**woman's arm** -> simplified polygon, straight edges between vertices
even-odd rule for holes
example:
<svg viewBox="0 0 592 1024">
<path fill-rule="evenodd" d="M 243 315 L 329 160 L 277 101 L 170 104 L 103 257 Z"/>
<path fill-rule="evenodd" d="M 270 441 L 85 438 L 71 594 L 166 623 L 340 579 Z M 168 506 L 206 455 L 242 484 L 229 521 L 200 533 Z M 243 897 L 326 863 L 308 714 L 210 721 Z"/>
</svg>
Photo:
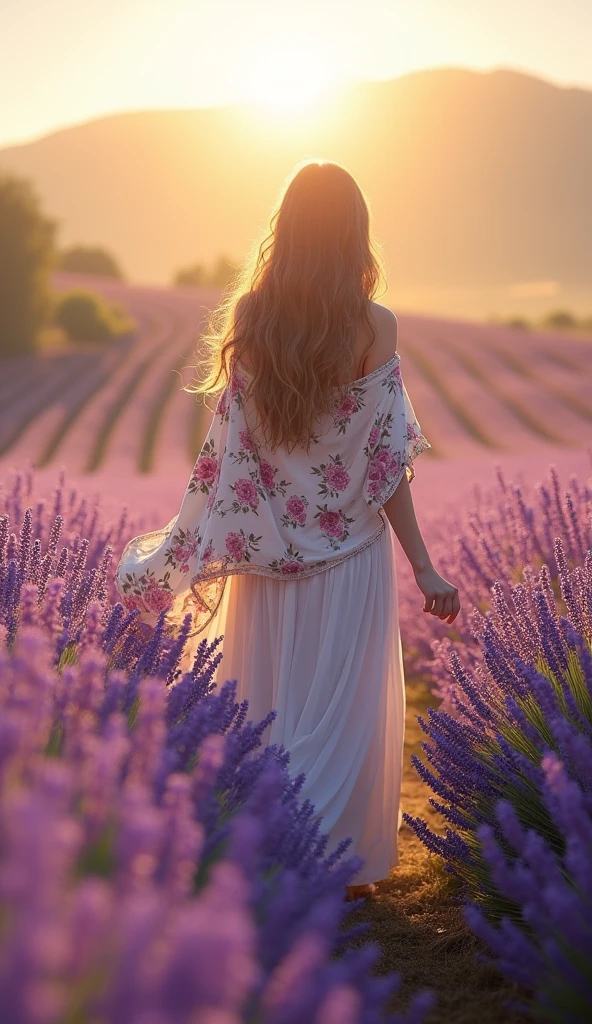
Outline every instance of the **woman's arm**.
<svg viewBox="0 0 592 1024">
<path fill-rule="evenodd" d="M 429 567 L 432 563 L 417 522 L 409 482 L 405 471 L 394 493 L 383 506 L 384 510 L 414 572 L 423 570 Z"/>
<path fill-rule="evenodd" d="M 460 610 L 460 602 L 457 588 L 440 576 L 432 563 L 417 522 L 409 482 L 406 471 L 395 491 L 383 507 L 389 521 L 412 567 L 417 584 L 425 598 L 424 611 L 436 615 L 441 619 L 447 619 L 450 625 Z"/>
</svg>

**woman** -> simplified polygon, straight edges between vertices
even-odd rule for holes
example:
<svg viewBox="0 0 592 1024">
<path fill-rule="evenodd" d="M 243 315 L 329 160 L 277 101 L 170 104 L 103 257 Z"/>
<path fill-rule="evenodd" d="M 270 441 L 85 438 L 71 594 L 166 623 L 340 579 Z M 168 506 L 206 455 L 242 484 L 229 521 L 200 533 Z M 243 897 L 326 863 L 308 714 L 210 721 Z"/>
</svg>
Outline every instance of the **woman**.
<svg viewBox="0 0 592 1024">
<path fill-rule="evenodd" d="M 205 339 L 209 353 L 204 375 L 191 390 L 219 396 L 212 424 L 188 484 L 178 515 L 163 529 L 131 540 L 124 551 L 115 576 L 124 604 L 151 625 L 163 609 L 174 628 L 191 612 L 192 639 L 186 651 L 187 665 L 199 640 L 224 635 L 218 681 L 237 679 L 237 700 L 249 699 L 249 717 L 259 722 L 273 707 L 278 712 L 263 741 L 283 744 L 290 753 L 290 773 L 307 775 L 301 798 L 309 797 L 329 838 L 328 853 L 349 835 L 354 840 L 347 853 L 362 856 L 364 865 L 346 898 L 368 896 L 396 863 L 405 709 L 404 676 L 398 620 L 394 534 L 410 562 L 427 611 L 452 624 L 460 609 L 458 589 L 441 577 L 431 563 L 416 520 L 410 490 L 414 457 L 431 446 L 421 431 L 402 379 L 395 314 L 373 300 L 381 274 L 370 233 L 368 206 L 354 178 L 334 162 L 314 161 L 303 164 L 291 179 L 271 222 L 271 234 L 254 252 L 226 301 L 215 312 Z"/>
</svg>

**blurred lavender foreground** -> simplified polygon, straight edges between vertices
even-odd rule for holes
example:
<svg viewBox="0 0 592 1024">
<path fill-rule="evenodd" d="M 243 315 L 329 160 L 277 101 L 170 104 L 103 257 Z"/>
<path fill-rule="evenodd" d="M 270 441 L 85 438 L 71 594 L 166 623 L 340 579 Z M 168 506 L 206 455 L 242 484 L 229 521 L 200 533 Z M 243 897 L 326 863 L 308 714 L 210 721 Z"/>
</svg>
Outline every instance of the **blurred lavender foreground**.
<svg viewBox="0 0 592 1024">
<path fill-rule="evenodd" d="M 246 720 L 247 704 L 236 703 L 234 682 L 215 689 L 211 681 L 220 656 L 203 642 L 191 671 L 182 676 L 177 667 L 186 637 L 167 635 L 162 618 L 148 643 L 120 604 L 111 605 L 110 564 L 138 523 L 104 526 L 100 512 L 60 482 L 50 505 L 33 499 L 33 474 L 16 473 L 0 500 L 0 1017 L 12 1024 L 95 1024 L 300 1024 L 420 1023 L 431 998 L 420 994 L 407 1014 L 386 1016 L 383 1007 L 398 985 L 395 976 L 377 978 L 371 970 L 381 951 L 371 942 L 357 949 L 346 945 L 368 927 L 341 928 L 350 909 L 343 892 L 360 866 L 360 858 L 343 859 L 348 840 L 330 857 L 323 857 L 327 842 L 311 804 L 297 799 L 304 778 L 289 779 L 287 752 L 276 746 L 261 748 L 260 736 L 270 717 L 258 725 Z"/>
</svg>

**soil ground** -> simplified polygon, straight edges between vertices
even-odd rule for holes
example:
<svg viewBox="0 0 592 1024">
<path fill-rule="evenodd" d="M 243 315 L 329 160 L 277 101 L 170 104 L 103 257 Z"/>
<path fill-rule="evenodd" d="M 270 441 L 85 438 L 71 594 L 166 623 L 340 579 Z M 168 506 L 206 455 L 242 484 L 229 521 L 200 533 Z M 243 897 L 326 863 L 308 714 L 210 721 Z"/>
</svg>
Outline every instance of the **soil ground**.
<svg viewBox="0 0 592 1024">
<path fill-rule="evenodd" d="M 371 926 L 366 936 L 356 940 L 355 945 L 373 941 L 381 946 L 383 954 L 375 967 L 375 974 L 401 973 L 401 984 L 389 1007 L 391 1011 L 404 1009 L 415 991 L 428 988 L 436 992 L 437 1002 L 424 1024 L 523 1024 L 529 1018 L 512 1007 L 525 999 L 524 994 L 514 985 L 503 978 L 495 968 L 479 959 L 483 948 L 465 925 L 459 900 L 459 886 L 440 858 L 428 852 L 404 822 L 399 839 L 400 862 L 387 879 L 378 882 L 376 898 L 347 915 L 347 927 L 359 921 L 369 921 Z M 422 817 L 440 831 L 441 820 L 428 804 L 429 792 L 411 765 L 411 753 L 422 754 L 421 743 L 425 738 L 416 720 L 434 702 L 425 685 L 408 679 L 406 741 L 402 804 L 403 810 Z"/>
</svg>

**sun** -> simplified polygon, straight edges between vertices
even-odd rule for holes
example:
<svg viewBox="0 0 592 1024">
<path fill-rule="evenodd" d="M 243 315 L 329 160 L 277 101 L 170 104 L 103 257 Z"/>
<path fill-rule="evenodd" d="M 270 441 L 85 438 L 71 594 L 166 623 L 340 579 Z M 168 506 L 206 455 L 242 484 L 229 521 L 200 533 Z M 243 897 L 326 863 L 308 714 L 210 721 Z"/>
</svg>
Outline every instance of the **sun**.
<svg viewBox="0 0 592 1024">
<path fill-rule="evenodd" d="M 310 106 L 326 91 L 337 82 L 333 68 L 312 51 L 300 50 L 293 51 L 266 55 L 265 59 L 250 69 L 245 98 L 248 102 L 284 110 L 298 110 Z"/>
</svg>

